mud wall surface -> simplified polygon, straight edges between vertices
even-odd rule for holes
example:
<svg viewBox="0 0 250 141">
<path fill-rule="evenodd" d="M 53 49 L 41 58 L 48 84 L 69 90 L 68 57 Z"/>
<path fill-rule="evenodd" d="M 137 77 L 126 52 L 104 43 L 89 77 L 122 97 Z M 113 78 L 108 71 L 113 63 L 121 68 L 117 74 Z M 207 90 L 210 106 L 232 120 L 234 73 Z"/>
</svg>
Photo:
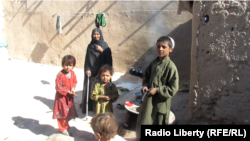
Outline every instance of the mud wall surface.
<svg viewBox="0 0 250 141">
<path fill-rule="evenodd" d="M 151 1 L 86 1 L 40 1 L 2 1 L 4 16 L 4 22 L 3 39 L 9 46 L 9 53 L 11 58 L 25 60 L 35 62 L 60 66 L 62 57 L 67 54 L 75 55 L 77 62 L 76 68 L 83 68 L 84 64 L 86 49 L 91 40 L 91 32 L 95 25 L 95 18 L 97 13 L 104 13 L 107 25 L 101 28 L 103 32 L 105 41 L 110 45 L 113 55 L 114 70 L 120 72 L 127 72 L 131 66 L 146 68 L 149 62 L 153 60 L 157 55 L 154 46 L 158 38 L 163 35 L 170 35 L 176 40 L 176 50 L 171 54 L 171 58 L 179 68 L 180 78 L 186 81 L 189 80 L 190 66 L 191 32 L 192 21 L 191 23 L 192 14 L 184 11 L 181 15 L 177 15 L 178 1 L 161 1 L 157 2 Z M 61 16 L 62 30 L 62 35 L 56 29 L 57 15 Z"/>
<path fill-rule="evenodd" d="M 193 7 L 193 37 L 191 53 L 191 75 L 189 107 L 190 118 L 196 121 L 202 121 L 211 123 L 234 124 L 249 124 L 250 118 L 250 100 L 249 88 L 250 80 L 248 77 L 250 69 L 249 55 L 250 51 L 250 23 L 249 18 L 250 6 L 250 2 L 246 1 L 234 1 L 195 1 Z M 207 14 L 208 20 L 204 18 Z"/>
<path fill-rule="evenodd" d="M 0 41 L 4 40 L 2 39 L 2 35 L 4 23 L 4 18 L 3 17 L 4 15 L 2 11 L 2 4 L 0 1 Z"/>
</svg>

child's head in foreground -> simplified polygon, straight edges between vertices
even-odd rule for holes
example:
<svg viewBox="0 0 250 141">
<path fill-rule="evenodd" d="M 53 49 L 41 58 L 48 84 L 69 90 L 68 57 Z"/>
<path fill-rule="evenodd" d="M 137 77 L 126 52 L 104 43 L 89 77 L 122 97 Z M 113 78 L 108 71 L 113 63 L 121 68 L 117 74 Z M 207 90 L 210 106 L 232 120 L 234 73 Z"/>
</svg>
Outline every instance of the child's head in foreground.
<svg viewBox="0 0 250 141">
<path fill-rule="evenodd" d="M 117 134 L 118 126 L 117 126 L 115 117 L 112 113 L 108 112 L 100 114 L 98 114 L 94 116 L 91 120 L 91 126 L 94 132 L 95 136 L 98 140 L 105 141 L 112 139 Z"/>
<path fill-rule="evenodd" d="M 67 55 L 63 57 L 62 62 L 62 66 L 64 70 L 64 71 L 69 72 L 70 72 L 70 69 L 71 71 L 76 64 L 76 60 L 74 56 L 70 55 Z"/>
<path fill-rule="evenodd" d="M 102 80 L 104 84 L 106 84 L 111 80 L 113 73 L 113 67 L 109 65 L 104 65 L 100 68 L 99 73 L 100 79 Z"/>
<path fill-rule="evenodd" d="M 157 53 L 160 59 L 161 58 L 166 58 L 170 55 L 168 54 L 173 51 L 175 44 L 174 40 L 170 37 L 166 36 L 164 36 L 160 37 L 157 41 L 156 45 L 157 49 Z"/>
</svg>

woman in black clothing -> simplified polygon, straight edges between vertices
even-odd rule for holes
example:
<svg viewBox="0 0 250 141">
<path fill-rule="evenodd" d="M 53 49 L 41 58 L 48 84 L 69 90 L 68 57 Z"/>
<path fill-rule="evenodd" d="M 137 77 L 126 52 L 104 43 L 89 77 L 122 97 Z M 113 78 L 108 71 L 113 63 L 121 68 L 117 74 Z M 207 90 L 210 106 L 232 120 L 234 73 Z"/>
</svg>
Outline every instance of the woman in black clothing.
<svg viewBox="0 0 250 141">
<path fill-rule="evenodd" d="M 92 30 L 92 34 L 91 36 L 92 40 L 88 46 L 85 58 L 84 72 L 85 70 L 84 77 L 84 86 L 82 98 L 82 103 L 81 105 L 82 109 L 82 113 L 86 113 L 86 107 L 87 87 L 87 80 L 89 75 L 90 77 L 89 89 L 88 104 L 88 110 L 91 111 L 95 111 L 95 103 L 94 101 L 90 99 L 90 97 L 93 87 L 98 80 L 99 79 L 98 74 L 98 72 L 102 65 L 107 64 L 111 66 L 112 66 L 112 54 L 110 49 L 108 45 L 104 40 L 103 35 L 101 29 L 97 28 L 96 28 Z"/>
</svg>

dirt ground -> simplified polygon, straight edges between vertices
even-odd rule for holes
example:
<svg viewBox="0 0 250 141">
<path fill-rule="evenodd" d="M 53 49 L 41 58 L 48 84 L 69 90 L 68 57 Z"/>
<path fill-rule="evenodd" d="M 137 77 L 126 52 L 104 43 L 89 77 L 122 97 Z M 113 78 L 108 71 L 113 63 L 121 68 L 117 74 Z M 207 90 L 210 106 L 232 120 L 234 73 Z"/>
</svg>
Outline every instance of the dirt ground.
<svg viewBox="0 0 250 141">
<path fill-rule="evenodd" d="M 2 87 L 1 93 L 2 101 L 0 105 L 3 107 L 3 112 L 0 123 L 1 129 L 0 140 L 11 141 L 15 140 L 24 141 L 66 140 L 71 140 L 72 138 L 58 134 L 57 120 L 52 119 L 52 112 L 54 104 L 55 90 L 55 80 L 57 73 L 62 69 L 58 67 L 27 62 L 19 60 L 7 60 L 0 63 L 5 66 L 6 69 L 1 69 L 1 74 L 4 74 L 0 81 Z M 70 130 L 73 134 L 73 140 L 78 141 L 82 140 L 95 141 L 89 122 L 94 114 L 90 111 L 87 122 L 82 120 L 85 116 L 81 111 L 80 107 L 83 84 L 83 70 L 79 69 L 73 69 L 75 70 L 78 82 L 76 89 L 76 94 L 78 95 L 75 99 L 75 103 L 79 117 L 69 122 L 71 128 Z M 135 81 L 119 73 L 115 73 L 113 79 L 117 86 L 122 86 L 130 91 L 126 94 L 125 94 L 114 103 L 115 108 L 117 103 L 124 104 L 124 100 L 129 100 L 130 96 L 129 95 L 134 93 L 140 87 L 139 78 L 134 76 Z M 124 116 L 125 110 L 114 108 L 114 113 L 116 116 L 118 122 L 121 123 L 125 120 Z M 131 133 L 123 137 L 128 139 L 136 137 L 131 131 Z M 122 84 L 124 81 L 120 79 L 125 79 L 132 80 L 131 82 Z"/>
<path fill-rule="evenodd" d="M 69 131 L 73 133 L 73 137 L 69 137 L 59 134 L 58 129 L 57 121 L 52 118 L 52 112 L 54 104 L 55 90 L 55 79 L 57 74 L 61 69 L 61 67 L 40 64 L 17 60 L 0 61 L 4 68 L 0 70 L 2 76 L 0 80 L 1 90 L 1 96 L 2 100 L 0 104 L 2 111 L 0 123 L 0 140 L 9 141 L 56 141 L 54 140 L 67 141 L 71 140 L 78 141 L 96 141 L 93 135 L 93 132 L 90 126 L 89 122 L 94 114 L 93 112 L 89 112 L 88 120 L 84 121 L 85 114 L 82 114 L 80 107 L 82 90 L 83 88 L 83 69 L 74 69 L 78 82 L 76 88 L 76 94 L 78 95 L 75 99 L 75 103 L 79 117 L 69 122 L 71 127 Z M 140 91 L 142 79 L 138 77 L 127 74 L 126 75 L 116 72 L 111 80 L 119 87 L 127 88 L 130 91 L 122 91 L 122 94 L 118 100 L 113 103 L 114 111 L 119 127 L 125 122 L 128 112 L 126 109 L 119 109 L 115 106 L 119 103 L 123 105 L 125 101 L 130 101 L 135 99 L 135 93 Z M 172 103 L 174 106 L 173 111 L 176 116 L 176 121 L 185 121 L 186 109 L 187 103 L 184 94 L 177 94 L 176 99 L 174 97 Z M 130 126 L 127 130 L 123 130 L 120 133 L 126 140 L 131 141 L 135 140 L 135 126 L 134 126 Z M 135 121 L 136 115 L 130 117 L 130 121 L 131 121 Z M 131 125 L 135 123 L 130 122 Z"/>
</svg>

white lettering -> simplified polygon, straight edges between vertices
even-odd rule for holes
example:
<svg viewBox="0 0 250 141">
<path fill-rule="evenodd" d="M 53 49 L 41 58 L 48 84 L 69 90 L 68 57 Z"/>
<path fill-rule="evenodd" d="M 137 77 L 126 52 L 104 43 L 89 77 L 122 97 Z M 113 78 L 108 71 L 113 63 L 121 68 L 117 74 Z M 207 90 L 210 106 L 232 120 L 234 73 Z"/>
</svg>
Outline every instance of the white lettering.
<svg viewBox="0 0 250 141">
<path fill-rule="evenodd" d="M 176 129 L 174 129 L 174 136 L 178 136 L 180 135 L 176 133 Z"/>
<path fill-rule="evenodd" d="M 170 136 L 171 134 L 171 132 L 169 131 L 167 131 L 165 132 L 166 136 Z"/>
<path fill-rule="evenodd" d="M 169 131 L 165 131 L 165 129 L 161 129 L 158 131 L 151 131 L 151 129 L 145 129 L 145 136 L 170 136 L 171 134 L 171 132 Z"/>
<path fill-rule="evenodd" d="M 243 134 L 240 134 L 240 129 L 238 129 L 239 135 L 239 136 L 243 136 Z"/>
<path fill-rule="evenodd" d="M 161 131 L 157 131 L 157 136 L 162 136 L 162 129 L 159 130 Z"/>
<path fill-rule="evenodd" d="M 216 136 L 216 130 L 215 129 L 211 129 L 210 132 L 210 136 L 214 136 L 212 135 Z"/>
<path fill-rule="evenodd" d="M 217 129 L 217 136 L 221 136 L 219 135 L 222 131 L 222 129 Z"/>
<path fill-rule="evenodd" d="M 152 131 L 152 136 L 157 136 L 157 132 L 156 131 Z"/>
<path fill-rule="evenodd" d="M 178 132 L 175 128 L 174 131 L 174 136 L 199 136 L 199 138 L 202 138 L 205 131 L 199 131 L 198 129 L 194 131 L 186 131 L 183 129 L 179 129 L 179 130 Z"/>
<path fill-rule="evenodd" d="M 198 130 L 197 128 L 197 132 L 200 132 L 200 134 L 199 138 L 202 138 L 205 131 L 198 131 Z M 198 133 L 197 134 L 198 136 Z"/>
<path fill-rule="evenodd" d="M 231 129 L 232 131 L 232 137 L 233 135 L 237 136 L 237 130 L 235 129 Z"/>
<path fill-rule="evenodd" d="M 223 136 L 229 136 L 228 131 L 228 129 L 223 129 Z"/>
<path fill-rule="evenodd" d="M 151 135 L 151 129 L 146 129 L 145 135 L 146 137 L 148 133 L 150 137 Z"/>
</svg>

